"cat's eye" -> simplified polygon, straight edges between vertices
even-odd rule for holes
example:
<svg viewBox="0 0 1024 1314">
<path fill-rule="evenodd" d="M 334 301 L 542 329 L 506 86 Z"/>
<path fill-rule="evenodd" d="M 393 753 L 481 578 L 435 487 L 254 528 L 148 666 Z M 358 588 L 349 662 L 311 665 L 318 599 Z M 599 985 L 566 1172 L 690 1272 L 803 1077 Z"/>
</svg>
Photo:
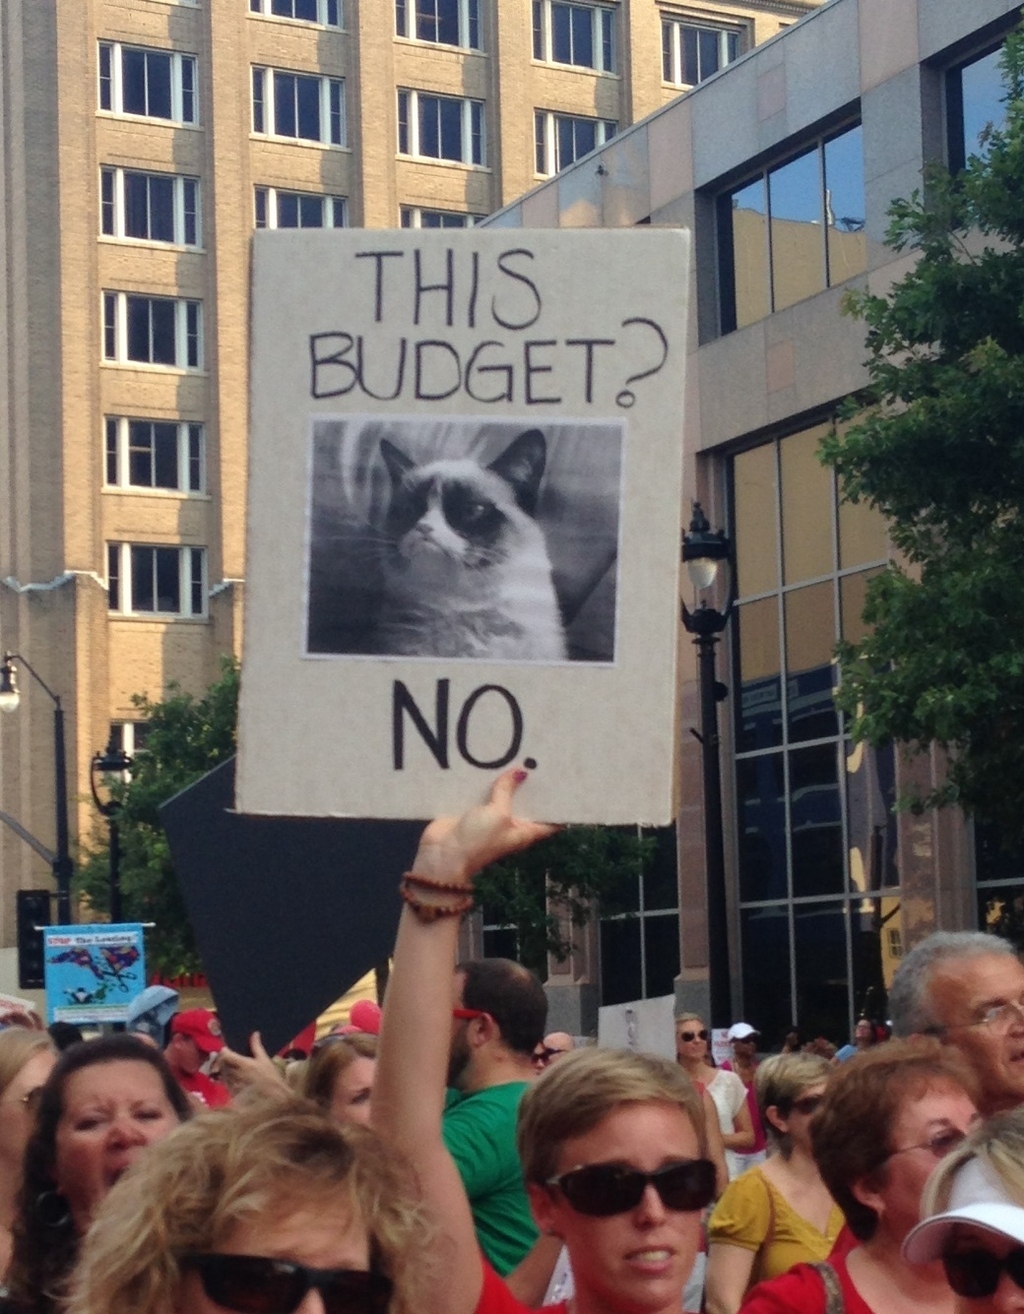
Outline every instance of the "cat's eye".
<svg viewBox="0 0 1024 1314">
<path fill-rule="evenodd" d="M 485 503 L 477 501 L 473 501 L 468 503 L 464 509 L 465 518 L 469 520 L 477 520 L 481 519 L 488 509 Z"/>
</svg>

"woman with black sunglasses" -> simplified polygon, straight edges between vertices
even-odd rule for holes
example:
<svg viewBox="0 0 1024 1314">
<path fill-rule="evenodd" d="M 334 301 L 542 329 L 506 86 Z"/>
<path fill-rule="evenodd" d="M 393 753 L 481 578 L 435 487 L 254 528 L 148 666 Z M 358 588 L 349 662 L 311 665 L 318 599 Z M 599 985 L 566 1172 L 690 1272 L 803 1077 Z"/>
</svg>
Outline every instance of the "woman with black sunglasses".
<svg viewBox="0 0 1024 1314">
<path fill-rule="evenodd" d="M 416 1187 L 404 1162 L 375 1136 L 357 1126 L 340 1127 L 313 1104 L 287 1093 L 251 1098 L 250 1103 L 199 1117 L 161 1142 L 108 1195 L 84 1244 L 66 1314 L 312 1314 L 423 1314 L 422 1278 L 429 1269 L 430 1231 L 418 1202 Z"/>
<path fill-rule="evenodd" d="M 953 1294 L 955 1314 L 1021 1314 L 1024 1309 L 1024 1110 L 1019 1109 L 993 1117 L 976 1128 L 938 1167 L 927 1184 L 923 1207 L 926 1218 L 906 1238 L 903 1255 L 913 1264 L 933 1264 L 939 1260 Z"/>
<path fill-rule="evenodd" d="M 708 1221 L 709 1254 L 706 1281 L 706 1308 L 709 1314 L 736 1314 L 748 1289 L 758 1282 L 782 1273 L 797 1262 L 827 1258 L 845 1221 L 820 1176 L 811 1148 L 811 1121 L 822 1099 L 832 1068 L 824 1058 L 807 1054 L 772 1056 L 760 1065 L 755 1076 L 755 1088 L 764 1126 L 776 1151 L 765 1164 L 755 1166 L 731 1182 Z"/>
<path fill-rule="evenodd" d="M 560 1059 L 529 1088 L 520 1105 L 519 1149 L 533 1213 L 540 1230 L 563 1240 L 576 1278 L 573 1314 L 679 1314 L 683 1288 L 698 1249 L 701 1211 L 714 1192 L 714 1166 L 704 1157 L 703 1110 L 694 1088 L 675 1064 L 653 1056 L 584 1049 Z M 473 878 L 484 865 L 522 850 L 554 829 L 512 816 L 512 797 L 528 773 L 510 770 L 497 780 L 487 801 L 459 818 L 436 819 L 424 832 L 413 865 L 400 885 L 405 902 L 386 999 L 371 1120 L 411 1159 L 440 1232 L 435 1250 L 441 1279 L 427 1308 L 433 1314 L 519 1314 L 526 1310 L 485 1263 L 477 1246 L 465 1190 L 440 1134 L 459 918 L 472 904 Z"/>
</svg>

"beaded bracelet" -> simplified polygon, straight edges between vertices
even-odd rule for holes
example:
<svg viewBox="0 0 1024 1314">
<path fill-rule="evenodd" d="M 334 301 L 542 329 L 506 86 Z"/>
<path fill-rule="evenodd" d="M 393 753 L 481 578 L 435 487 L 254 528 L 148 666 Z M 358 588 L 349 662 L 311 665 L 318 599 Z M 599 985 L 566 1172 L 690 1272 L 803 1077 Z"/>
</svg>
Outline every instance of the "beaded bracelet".
<svg viewBox="0 0 1024 1314">
<path fill-rule="evenodd" d="M 430 923 L 441 918 L 459 916 L 468 911 L 473 905 L 473 898 L 463 898 L 452 904 L 432 904 L 420 902 L 412 891 L 408 889 L 404 880 L 399 887 L 400 895 L 421 922 Z"/>
<path fill-rule="evenodd" d="M 412 872 L 405 872 L 401 878 L 404 883 L 445 892 L 474 895 L 474 886 L 470 884 L 447 883 L 429 880 Z"/>
</svg>

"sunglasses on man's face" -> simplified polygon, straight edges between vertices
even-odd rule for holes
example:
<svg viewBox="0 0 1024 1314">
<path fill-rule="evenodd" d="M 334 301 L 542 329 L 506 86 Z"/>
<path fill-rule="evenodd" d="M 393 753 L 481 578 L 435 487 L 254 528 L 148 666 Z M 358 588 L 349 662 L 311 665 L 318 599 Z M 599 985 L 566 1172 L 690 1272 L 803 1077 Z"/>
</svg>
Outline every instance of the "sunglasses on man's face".
<svg viewBox="0 0 1024 1314">
<path fill-rule="evenodd" d="M 1006 1271 L 1017 1287 L 1024 1289 L 1024 1247 L 1016 1247 L 1002 1258 L 982 1248 L 947 1252 L 941 1258 L 947 1280 L 954 1293 L 966 1299 L 983 1299 L 994 1295 L 999 1285 L 1002 1272 Z"/>
<path fill-rule="evenodd" d="M 683 1030 L 678 1034 L 681 1041 L 688 1043 L 698 1039 L 706 1042 L 709 1038 L 709 1032 L 705 1029 L 696 1032 Z"/>
<path fill-rule="evenodd" d="M 619 1164 L 596 1164 L 580 1167 L 548 1180 L 547 1185 L 557 1187 L 571 1207 L 578 1213 L 598 1217 L 606 1217 L 630 1211 L 640 1204 L 647 1186 L 652 1184 L 666 1209 L 689 1212 L 707 1207 L 714 1195 L 716 1182 L 715 1165 L 708 1160 L 698 1159 L 672 1163 L 650 1174 Z"/>
<path fill-rule="evenodd" d="M 219 1307 L 242 1314 L 294 1314 L 311 1289 L 319 1292 L 326 1314 L 386 1314 L 392 1293 L 392 1282 L 382 1274 L 363 1270 L 311 1268 L 300 1264 L 266 1257 L 205 1253 L 188 1255 L 182 1261 L 183 1267 L 197 1272 L 206 1297 Z"/>
</svg>

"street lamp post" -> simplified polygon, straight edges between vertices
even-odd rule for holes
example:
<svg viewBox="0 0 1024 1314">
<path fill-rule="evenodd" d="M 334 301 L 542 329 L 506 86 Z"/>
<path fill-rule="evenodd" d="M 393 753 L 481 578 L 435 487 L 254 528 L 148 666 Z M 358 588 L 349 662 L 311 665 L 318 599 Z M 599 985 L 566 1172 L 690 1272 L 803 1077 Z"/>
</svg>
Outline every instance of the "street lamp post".
<svg viewBox="0 0 1024 1314">
<path fill-rule="evenodd" d="M 13 712 L 19 707 L 20 695 L 17 684 L 17 664 L 24 667 L 54 703 L 54 751 L 56 846 L 52 867 L 57 891 L 58 925 L 71 924 L 71 885 L 73 866 L 69 850 L 67 782 L 64 717 L 60 696 L 55 694 L 22 655 L 6 652 L 0 670 L 0 711 Z"/>
<path fill-rule="evenodd" d="M 682 621 L 697 647 L 700 700 L 700 739 L 702 750 L 707 917 L 709 952 L 710 1021 L 713 1028 L 726 1028 L 732 1023 L 728 942 L 728 921 L 725 882 L 725 864 L 717 703 L 727 696 L 728 689 L 715 678 L 715 645 L 729 621 L 735 599 L 735 573 L 730 570 L 728 602 L 721 613 L 704 600 L 692 611 L 682 602 Z M 683 539 L 682 558 L 693 586 L 701 592 L 714 585 L 721 564 L 729 561 L 730 543 L 723 531 L 712 531 L 699 502 L 694 503 L 691 524 Z"/>
<path fill-rule="evenodd" d="M 121 856 L 118 818 L 122 804 L 120 799 L 112 794 L 105 798 L 101 797 L 100 786 L 106 778 L 117 776 L 124 780 L 133 763 L 133 759 L 114 743 L 112 738 L 105 752 L 98 752 L 93 756 L 90 766 L 90 787 L 97 810 L 107 819 L 109 830 L 109 912 L 111 924 L 122 921 L 122 904 L 120 878 L 120 860 Z"/>
</svg>

